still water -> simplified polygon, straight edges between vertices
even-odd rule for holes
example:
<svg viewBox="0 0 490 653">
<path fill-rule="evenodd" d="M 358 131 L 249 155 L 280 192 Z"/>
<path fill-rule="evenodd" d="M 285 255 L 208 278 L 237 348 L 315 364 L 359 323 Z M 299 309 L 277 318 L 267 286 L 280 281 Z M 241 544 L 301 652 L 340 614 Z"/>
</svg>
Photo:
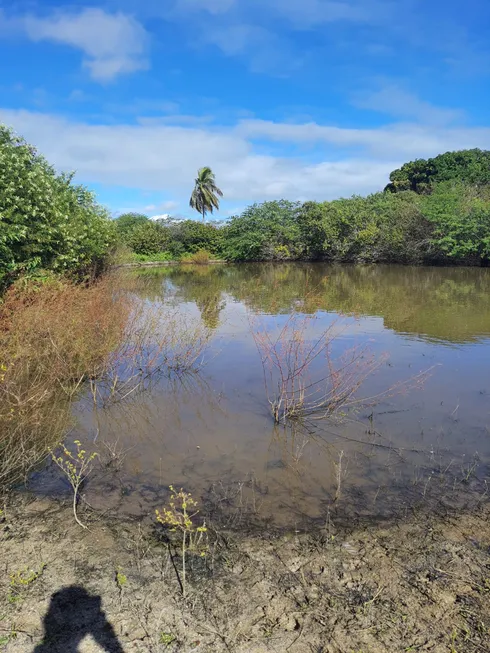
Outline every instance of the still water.
<svg viewBox="0 0 490 653">
<path fill-rule="evenodd" d="M 84 441 L 84 447 L 98 450 L 106 466 L 93 474 L 86 488 L 87 501 L 94 507 L 134 515 L 150 514 L 166 498 L 169 484 L 190 490 L 209 510 L 233 526 L 253 517 L 283 526 L 302 528 L 313 520 L 324 523 L 333 510 L 352 516 L 385 516 L 432 497 L 454 504 L 465 491 L 483 497 L 490 484 L 490 270 L 463 268 L 419 268 L 387 266 L 334 266 L 315 264 L 259 264 L 170 267 L 137 271 L 136 292 L 148 308 L 162 304 L 179 313 L 189 322 L 204 324 L 212 333 L 199 374 L 159 378 L 146 392 L 94 412 L 82 401 L 77 412 L 78 425 L 73 435 Z M 313 317 L 312 328 L 317 335 L 333 324 L 337 330 L 333 345 L 336 354 L 362 345 L 381 364 L 358 392 L 371 397 L 430 369 L 425 381 L 382 396 L 375 405 L 364 405 L 336 420 L 321 420 L 309 425 L 274 426 L 264 386 L 263 370 L 252 329 L 280 329 L 292 309 Z M 49 468 L 32 480 L 35 487 L 47 491 L 59 491 L 56 469 Z"/>
</svg>

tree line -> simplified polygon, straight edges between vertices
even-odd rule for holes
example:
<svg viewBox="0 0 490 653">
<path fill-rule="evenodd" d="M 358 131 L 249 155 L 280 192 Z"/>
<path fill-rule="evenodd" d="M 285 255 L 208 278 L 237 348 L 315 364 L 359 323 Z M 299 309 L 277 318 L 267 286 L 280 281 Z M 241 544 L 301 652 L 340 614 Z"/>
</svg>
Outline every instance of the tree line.
<svg viewBox="0 0 490 653">
<path fill-rule="evenodd" d="M 368 263 L 387 262 L 410 264 L 457 264 L 488 265 L 490 260 L 490 152 L 476 149 L 443 154 L 432 159 L 413 161 L 392 172 L 388 186 L 379 193 L 325 202 L 295 202 L 280 200 L 254 204 L 221 225 L 205 222 L 206 213 L 218 209 L 222 193 L 209 166 L 199 169 L 189 204 L 202 215 L 203 220 L 180 220 L 154 221 L 141 214 L 124 214 L 115 220 L 86 187 L 75 182 L 72 174 L 58 173 L 37 150 L 6 127 L 0 125 L 0 291 L 20 276 L 44 274 L 46 270 L 82 278 L 99 274 L 111 260 L 116 248 L 123 246 L 137 259 L 179 259 L 205 250 L 212 256 L 233 261 L 272 261 L 319 260 Z"/>
<path fill-rule="evenodd" d="M 271 201 L 252 205 L 223 225 L 217 226 L 191 220 L 153 222 L 143 215 L 127 214 L 121 216 L 116 222 L 120 239 L 140 257 L 163 256 L 172 260 L 204 249 L 214 256 L 233 261 L 275 261 L 320 260 L 355 263 L 446 264 L 486 265 L 490 264 L 490 152 L 475 149 L 442 154 L 432 159 L 409 162 L 390 174 L 390 182 L 384 190 L 364 197 L 359 196 L 323 202 L 293 202 L 285 200 Z M 210 203 L 211 209 L 220 203 Z"/>
</svg>

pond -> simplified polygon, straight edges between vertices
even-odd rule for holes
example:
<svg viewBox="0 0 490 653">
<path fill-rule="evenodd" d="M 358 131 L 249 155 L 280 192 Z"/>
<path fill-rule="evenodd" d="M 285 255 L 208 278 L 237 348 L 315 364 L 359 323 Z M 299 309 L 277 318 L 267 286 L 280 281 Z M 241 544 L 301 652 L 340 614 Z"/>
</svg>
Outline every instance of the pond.
<svg viewBox="0 0 490 653">
<path fill-rule="evenodd" d="M 169 267 L 132 271 L 132 288 L 148 311 L 159 305 L 180 316 L 185 323 L 200 324 L 212 334 L 197 374 L 164 375 L 129 400 L 93 410 L 88 402 L 79 402 L 75 436 L 89 449 L 98 449 L 106 466 L 92 475 L 84 491 L 92 507 L 137 516 L 149 514 L 167 498 L 169 484 L 189 490 L 211 511 L 232 526 L 255 519 L 299 530 L 314 522 L 323 525 L 334 511 L 349 519 L 398 514 L 427 499 L 454 505 L 466 495 L 485 498 L 490 480 L 490 270 L 467 268 L 424 268 L 389 266 L 334 266 L 318 263 L 288 263 Z M 332 357 L 340 361 L 345 352 L 362 351 L 361 360 L 376 361 L 358 392 L 359 397 L 379 397 L 329 418 L 274 425 L 256 333 L 276 333 L 287 324 L 293 310 L 299 315 L 312 316 L 308 326 L 314 338 L 330 328 Z M 31 479 L 35 491 L 60 492 L 58 471 L 49 466 Z M 315 359 L 311 372 L 322 378 L 324 358 Z"/>
</svg>

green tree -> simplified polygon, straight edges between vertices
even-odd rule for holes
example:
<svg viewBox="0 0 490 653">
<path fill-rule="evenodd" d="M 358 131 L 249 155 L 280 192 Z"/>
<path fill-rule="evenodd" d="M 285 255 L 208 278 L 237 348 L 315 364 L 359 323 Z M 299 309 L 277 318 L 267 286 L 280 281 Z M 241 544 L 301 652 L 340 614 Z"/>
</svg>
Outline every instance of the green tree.
<svg viewBox="0 0 490 653">
<path fill-rule="evenodd" d="M 83 186 L 72 183 L 74 174 L 57 174 L 53 167 L 28 143 L 5 126 L 0 125 L 0 286 L 5 286 L 22 273 L 29 273 L 41 268 L 80 274 L 96 272 L 103 266 L 115 243 L 115 229 L 107 211 L 96 202 L 94 195 Z"/>
<path fill-rule="evenodd" d="M 471 185 L 485 185 L 490 184 L 490 151 L 477 149 L 471 149 L 444 153 L 428 160 L 420 159 L 407 163 L 390 174 L 390 183 L 386 186 L 385 191 L 396 192 L 410 190 L 420 193 L 430 192 L 436 183 L 447 181 L 461 181 Z"/>
<path fill-rule="evenodd" d="M 140 225 L 149 221 L 149 219 L 146 215 L 134 212 L 128 212 L 120 215 L 115 221 L 115 225 L 118 233 L 123 243 L 127 244 L 127 241 L 134 229 Z"/>
<path fill-rule="evenodd" d="M 490 261 L 490 189 L 483 189 L 461 183 L 447 182 L 437 185 L 431 195 L 424 198 L 421 209 L 428 220 L 433 225 L 434 231 L 432 241 L 435 248 L 441 256 L 458 263 L 470 263 L 482 265 L 487 265 Z"/>
<path fill-rule="evenodd" d="M 170 239 L 168 228 L 156 222 L 149 220 L 139 222 L 130 232 L 126 239 L 126 243 L 136 254 L 149 255 L 155 254 L 168 250 Z"/>
<path fill-rule="evenodd" d="M 194 253 L 199 250 L 204 249 L 215 255 L 220 255 L 222 250 L 224 231 L 223 227 L 219 228 L 213 225 L 200 222 L 193 220 L 183 220 L 169 225 L 168 230 L 172 241 L 171 248 L 182 253 Z"/>
<path fill-rule="evenodd" d="M 222 191 L 217 187 L 214 174 L 209 166 L 198 169 L 198 174 L 195 180 L 195 185 L 190 198 L 190 207 L 202 214 L 203 222 L 205 221 L 205 216 L 207 212 L 213 213 L 214 208 L 219 210 L 219 197 L 223 197 Z"/>
<path fill-rule="evenodd" d="M 301 234 L 297 220 L 300 203 L 283 200 L 251 205 L 239 216 L 233 217 L 226 229 L 226 238 L 224 246 L 226 257 L 232 260 L 250 260 L 254 261 L 265 260 L 293 260 L 299 257 L 303 249 L 301 241 Z"/>
</svg>

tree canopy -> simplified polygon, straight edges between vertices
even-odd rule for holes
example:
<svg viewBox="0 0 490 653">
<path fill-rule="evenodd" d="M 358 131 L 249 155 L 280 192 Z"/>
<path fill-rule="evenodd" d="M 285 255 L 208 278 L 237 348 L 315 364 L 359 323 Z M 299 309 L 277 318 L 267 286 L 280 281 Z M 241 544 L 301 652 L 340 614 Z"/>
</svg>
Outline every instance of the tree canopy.
<svg viewBox="0 0 490 653">
<path fill-rule="evenodd" d="M 429 159 L 418 159 L 407 163 L 390 174 L 390 183 L 385 187 L 385 191 L 395 192 L 410 190 L 419 193 L 428 193 L 436 183 L 447 181 L 458 181 L 473 185 L 485 185 L 490 183 L 490 150 L 471 149 L 444 153 Z"/>
<path fill-rule="evenodd" d="M 19 274 L 42 269 L 85 274 L 103 264 L 115 241 L 114 225 L 106 209 L 96 202 L 94 194 L 83 186 L 73 183 L 73 174 L 59 174 L 33 147 L 7 127 L 0 125 L 0 286 L 4 286 L 15 279 Z"/>
</svg>

